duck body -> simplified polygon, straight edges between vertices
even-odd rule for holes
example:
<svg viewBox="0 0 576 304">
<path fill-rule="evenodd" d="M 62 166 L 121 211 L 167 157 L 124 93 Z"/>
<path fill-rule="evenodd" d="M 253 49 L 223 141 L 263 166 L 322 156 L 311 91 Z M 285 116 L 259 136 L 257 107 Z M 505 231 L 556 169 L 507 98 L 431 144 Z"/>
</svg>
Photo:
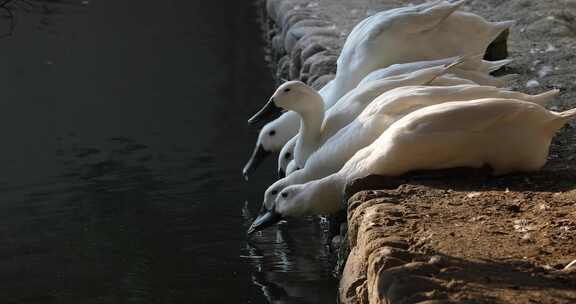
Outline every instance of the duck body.
<svg viewBox="0 0 576 304">
<path fill-rule="evenodd" d="M 392 126 L 387 134 L 378 139 L 372 146 L 361 153 L 343 168 L 342 174 L 353 178 L 368 173 L 395 176 L 414 170 L 427 170 L 457 167 L 469 167 L 476 168 L 486 165 L 492 166 L 494 175 L 538 170 L 545 164 L 551 140 L 557 130 L 576 115 L 574 110 L 561 113 L 549 111 L 540 105 L 524 101 L 511 99 L 491 98 L 464 102 L 450 102 L 419 110 L 409 114 Z"/>
<path fill-rule="evenodd" d="M 446 58 L 463 54 L 475 54 L 484 53 L 487 47 L 502 31 L 511 26 L 513 22 L 501 22 L 491 23 L 476 15 L 456 11 L 463 2 L 450 3 L 446 1 L 442 1 L 384 11 L 364 19 L 352 30 L 345 43 L 337 62 L 337 70 L 335 78 L 320 91 L 325 103 L 325 109 L 329 108 L 345 94 L 356 86 L 370 72 L 393 64 Z M 284 120 L 270 122 L 271 127 L 266 126 L 260 133 L 255 151 L 275 152 L 280 150 L 285 143 L 297 133 L 298 118 L 286 112 Z M 284 135 L 266 139 L 265 128 L 267 133 L 273 129 L 278 135 L 281 131 Z M 257 163 L 251 159 L 243 170 L 249 173 Z M 251 155 L 260 159 L 265 152 Z"/>
<path fill-rule="evenodd" d="M 513 99 L 489 98 L 470 101 L 455 101 L 426 107 L 410 113 L 399 120 L 369 146 L 359 151 L 335 174 L 303 184 L 286 187 L 277 197 L 274 207 L 276 212 L 284 216 L 299 216 L 307 214 L 323 214 L 332 213 L 340 209 L 340 195 L 346 182 L 369 175 L 397 176 L 415 170 L 429 170 L 462 167 L 478 168 L 485 165 L 492 167 L 494 175 L 499 175 L 514 172 L 528 172 L 538 170 L 545 164 L 551 141 L 556 131 L 562 127 L 568 120 L 576 118 L 576 109 L 560 112 L 549 111 L 537 104 Z"/>
<path fill-rule="evenodd" d="M 338 171 L 356 152 L 369 145 L 384 133 L 387 128 L 406 115 L 419 109 L 433 105 L 456 100 L 471 100 L 490 97 L 503 97 L 518 98 L 542 105 L 550 101 L 559 93 L 556 89 L 537 95 L 531 95 L 509 91 L 493 87 L 470 85 L 458 85 L 445 87 L 431 86 L 413 86 L 399 87 L 382 94 L 369 104 L 355 120 L 340 130 L 315 152 L 311 156 L 304 167 L 297 171 L 293 172 L 275 183 L 265 192 L 263 204 L 269 209 L 272 205 L 274 197 L 271 192 L 278 193 L 284 188 L 290 185 L 299 184 L 325 177 Z"/>
</svg>

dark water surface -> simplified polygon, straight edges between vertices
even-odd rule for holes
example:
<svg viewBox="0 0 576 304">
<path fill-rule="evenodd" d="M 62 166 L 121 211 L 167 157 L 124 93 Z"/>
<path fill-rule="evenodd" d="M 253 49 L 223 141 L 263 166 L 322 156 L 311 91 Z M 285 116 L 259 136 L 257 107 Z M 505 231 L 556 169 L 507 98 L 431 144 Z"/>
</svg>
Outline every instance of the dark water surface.
<svg viewBox="0 0 576 304">
<path fill-rule="evenodd" d="M 265 67 L 255 7 L 248 1 L 212 1 L 178 0 L 152 1 L 121 0 L 55 1 L 19 3 L 17 30 L 13 37 L 0 39 L 0 137 L 3 143 L 0 157 L 0 303 L 334 303 L 337 283 L 331 278 L 332 265 L 322 226 L 312 220 L 294 221 L 256 236 L 249 245 L 244 233 L 260 203 L 263 189 L 274 180 L 273 159 L 248 184 L 241 179 L 240 170 L 250 152 L 257 133 L 246 126 L 245 119 L 267 100 L 273 88 L 269 70 Z M 0 29 L 8 29 L 8 19 L 1 18 Z"/>
</svg>

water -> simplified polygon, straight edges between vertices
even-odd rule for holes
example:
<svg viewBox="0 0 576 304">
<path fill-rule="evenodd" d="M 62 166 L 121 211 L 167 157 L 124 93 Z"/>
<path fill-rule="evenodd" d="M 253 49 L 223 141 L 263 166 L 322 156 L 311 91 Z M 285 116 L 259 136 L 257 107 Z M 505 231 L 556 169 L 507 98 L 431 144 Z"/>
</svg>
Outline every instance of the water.
<svg viewBox="0 0 576 304">
<path fill-rule="evenodd" d="M 16 30 L 13 37 L 0 39 L 0 137 L 3 141 L 0 160 L 0 291 L 4 303 L 334 303 L 337 285 L 331 274 L 333 263 L 322 226 L 312 219 L 293 221 L 257 235 L 248 243 L 244 233 L 260 204 L 263 189 L 275 178 L 272 158 L 248 184 L 242 180 L 240 170 L 249 155 L 257 133 L 245 125 L 246 118 L 265 102 L 273 89 L 270 71 L 265 67 L 255 7 L 247 1 L 146 1 L 126 0 L 58 1 L 18 3 Z M 9 19 L 1 18 L 0 29 L 9 29 Z"/>
</svg>

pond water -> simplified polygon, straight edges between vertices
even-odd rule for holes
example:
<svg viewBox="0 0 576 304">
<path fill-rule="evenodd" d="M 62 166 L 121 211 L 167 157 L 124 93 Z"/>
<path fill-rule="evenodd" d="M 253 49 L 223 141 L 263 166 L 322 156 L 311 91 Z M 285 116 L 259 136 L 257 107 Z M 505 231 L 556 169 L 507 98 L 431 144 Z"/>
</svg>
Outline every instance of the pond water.
<svg viewBox="0 0 576 304">
<path fill-rule="evenodd" d="M 247 240 L 245 232 L 260 205 L 263 191 L 275 179 L 274 159 L 270 159 L 248 183 L 241 178 L 241 170 L 253 147 L 257 131 L 246 126 L 246 119 L 266 101 L 273 90 L 272 74 L 264 64 L 263 43 L 257 21 L 257 8 L 251 1 L 195 1 L 185 0 L 143 1 L 129 0 L 41 1 L 15 2 L 17 19 L 14 35 L 0 39 L 0 137 L 3 141 L 0 162 L 0 291 L 4 303 L 335 303 L 337 281 L 332 278 L 333 258 L 327 248 L 326 228 L 314 219 L 291 221 Z M 0 29 L 9 31 L 10 21 L 0 17 Z"/>
</svg>

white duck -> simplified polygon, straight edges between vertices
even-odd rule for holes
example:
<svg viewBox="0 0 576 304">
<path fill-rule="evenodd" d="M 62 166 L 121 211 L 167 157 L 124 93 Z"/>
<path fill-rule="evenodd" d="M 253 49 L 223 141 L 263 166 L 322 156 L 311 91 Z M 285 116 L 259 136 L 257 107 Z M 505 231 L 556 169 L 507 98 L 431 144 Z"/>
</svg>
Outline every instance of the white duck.
<svg viewBox="0 0 576 304">
<path fill-rule="evenodd" d="M 512 98 L 534 103 L 544 105 L 557 96 L 559 90 L 553 90 L 537 95 L 530 95 L 492 87 L 472 85 L 460 85 L 447 87 L 427 86 L 412 86 L 396 88 L 379 96 L 351 123 L 340 130 L 332 137 L 310 157 L 305 167 L 288 175 L 284 178 L 279 180 L 267 189 L 264 195 L 264 207 L 270 209 L 278 193 L 286 186 L 303 183 L 329 175 L 336 172 L 359 150 L 369 145 L 380 136 L 392 124 L 406 115 L 418 109 L 433 105 L 456 100 L 472 100 L 491 97 L 502 98 Z"/>
<path fill-rule="evenodd" d="M 351 180 L 373 174 L 388 176 L 398 176 L 414 170 L 429 170 L 459 167 L 467 167 L 478 168 L 488 164 L 496 175 L 514 172 L 527 172 L 539 170 L 546 162 L 550 144 L 555 132 L 571 119 L 576 118 L 576 108 L 563 112 L 549 111 L 537 104 L 511 99 L 490 98 L 464 102 L 451 102 L 430 106 L 413 112 L 396 122 L 371 145 L 357 152 L 340 171 L 324 178 L 303 184 L 286 187 L 278 196 L 273 209 L 259 216 L 248 231 L 251 232 L 265 228 L 283 217 L 316 214 L 329 214 L 337 211 L 341 208 L 340 201 L 344 185 Z"/>
<path fill-rule="evenodd" d="M 474 14 L 455 11 L 462 5 L 463 1 L 452 3 L 445 1 L 437 1 L 413 6 L 394 9 L 378 13 L 361 21 L 348 36 L 337 62 L 336 78 L 319 91 L 325 103 L 325 108 L 332 106 L 336 101 L 359 83 L 362 78 L 372 71 L 398 63 L 445 58 L 462 54 L 474 54 L 483 53 L 487 47 L 502 31 L 514 24 L 510 21 L 492 23 Z M 268 152 L 280 151 L 284 144 L 298 132 L 298 116 L 289 112 L 267 124 L 260 132 L 254 151 L 243 171 L 245 176 L 255 169 Z M 257 123 L 262 117 L 255 116 L 252 122 Z"/>
<path fill-rule="evenodd" d="M 282 149 L 278 158 L 278 168 L 279 176 L 283 177 L 287 171 L 287 165 L 295 156 L 296 164 L 292 167 L 303 167 L 308 157 L 331 136 L 351 121 L 376 97 L 386 91 L 401 86 L 432 84 L 433 85 L 451 85 L 476 83 L 482 85 L 494 85 L 500 81 L 486 73 L 499 69 L 512 60 L 504 60 L 496 62 L 486 62 L 475 56 L 473 57 L 454 57 L 440 60 L 424 61 L 393 65 L 376 71 L 366 76 L 358 86 L 340 98 L 336 104 L 324 113 L 322 96 L 312 88 L 300 82 L 288 82 L 280 86 L 271 98 L 276 106 L 297 112 L 301 118 L 300 130 L 296 138 L 292 138 Z M 439 79 L 438 76 L 445 73 L 452 73 Z M 478 70 L 465 70 L 465 68 L 472 68 Z"/>
</svg>

